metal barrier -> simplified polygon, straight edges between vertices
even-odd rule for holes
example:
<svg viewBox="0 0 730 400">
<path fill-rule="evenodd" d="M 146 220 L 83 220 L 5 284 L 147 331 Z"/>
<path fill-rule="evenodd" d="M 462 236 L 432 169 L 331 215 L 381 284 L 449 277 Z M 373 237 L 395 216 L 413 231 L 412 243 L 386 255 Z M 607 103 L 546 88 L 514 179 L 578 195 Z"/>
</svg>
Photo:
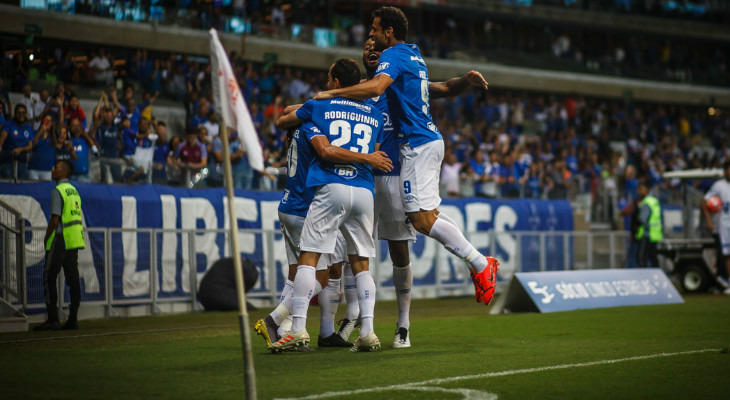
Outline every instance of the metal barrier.
<svg viewBox="0 0 730 400">
<path fill-rule="evenodd" d="M 196 288 L 207 269 L 221 255 L 229 255 L 229 236 L 226 230 L 87 228 L 86 249 L 79 253 L 79 270 L 82 283 L 82 301 L 85 306 L 94 305 L 104 309 L 107 316 L 118 316 L 117 307 L 144 305 L 150 307 L 150 313 L 158 313 L 162 304 L 187 304 L 187 310 L 198 310 Z M 603 268 L 616 268 L 622 266 L 628 245 L 628 233 L 621 231 L 598 232 L 549 231 L 512 231 L 508 232 L 469 232 L 466 237 L 480 246 L 498 250 L 495 255 L 499 258 L 506 245 L 513 246 L 513 257 L 502 259 L 500 278 L 504 281 L 516 272 Z M 43 227 L 24 228 L 28 235 L 23 234 L 22 227 L 11 228 L 2 223 L 2 258 L 3 294 L 11 294 L 13 302 L 29 309 L 44 309 L 42 278 L 44 265 Z M 419 255 L 413 254 L 414 270 L 426 271 L 435 278 L 433 284 L 413 284 L 414 297 L 435 297 L 465 295 L 472 292 L 472 284 L 461 260 L 450 254 L 438 243 L 419 235 L 418 241 L 423 249 Z M 260 268 L 258 285 L 247 296 L 267 304 L 275 304 L 278 300 L 278 287 L 283 284 L 287 267 L 282 235 L 279 231 L 241 230 L 241 242 L 245 249 L 261 249 L 259 259 L 251 259 Z M 394 299 L 390 277 L 392 269 L 385 244 L 380 242 L 371 268 L 378 288 L 377 297 L 381 299 Z M 24 251 L 14 252 L 18 259 L 9 263 L 7 246 L 25 242 Z M 60 304 L 68 299 L 61 273 L 59 282 Z M 26 265 L 13 273 L 23 279 L 5 279 L 12 266 Z M 2 221 L 17 218 L 17 214 L 3 214 Z M 11 240 L 6 232 L 12 233 L 12 237 L 25 237 L 25 241 Z M 17 286 L 9 286 L 6 282 L 15 282 Z M 27 257 L 27 263 L 19 257 Z"/>
<path fill-rule="evenodd" d="M 24 249 L 25 235 L 25 221 L 20 212 L 16 210 L 4 202 L 0 200 L 0 250 L 3 254 L 0 254 L 0 298 L 9 304 L 19 304 L 23 313 L 27 307 L 26 289 L 25 286 L 26 279 L 25 272 L 25 253 Z"/>
</svg>

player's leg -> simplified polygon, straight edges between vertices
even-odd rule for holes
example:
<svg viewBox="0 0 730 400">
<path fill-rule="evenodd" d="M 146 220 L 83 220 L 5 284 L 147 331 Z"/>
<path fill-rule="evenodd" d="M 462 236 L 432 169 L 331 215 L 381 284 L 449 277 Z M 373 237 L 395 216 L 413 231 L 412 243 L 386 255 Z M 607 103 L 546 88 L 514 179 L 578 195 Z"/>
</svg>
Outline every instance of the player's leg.
<svg viewBox="0 0 730 400">
<path fill-rule="evenodd" d="M 342 273 L 342 265 L 346 256 L 346 245 L 344 237 L 338 233 L 337 243 L 335 250 L 335 254 L 331 257 L 328 280 L 319 296 L 319 301 L 321 313 L 320 322 L 320 331 L 318 339 L 318 347 L 351 347 L 352 343 L 342 339 L 335 331 L 334 326 L 334 322 L 341 296 L 340 289 L 340 284 Z"/>
<path fill-rule="evenodd" d="M 400 176 L 381 176 L 376 178 L 375 217 L 379 239 L 388 241 L 389 252 L 393 267 L 393 280 L 399 312 L 394 338 L 393 347 L 398 348 L 410 347 L 409 330 L 410 326 L 409 319 L 412 279 L 409 249 L 409 242 L 416 241 L 415 229 L 406 217 L 400 193 Z"/>
<path fill-rule="evenodd" d="M 356 280 L 349 262 L 343 264 L 343 290 L 346 303 L 346 312 L 345 317 L 340 323 L 337 333 L 343 340 L 348 341 L 351 334 L 359 325 L 359 319 L 360 311 L 358 299 Z"/>
<path fill-rule="evenodd" d="M 357 187 L 350 187 L 351 210 L 340 229 L 346 240 L 351 268 L 356 280 L 361 320 L 361 327 L 359 337 L 350 351 L 374 351 L 380 349 L 380 342 L 374 332 L 374 311 L 376 295 L 376 286 L 369 269 L 369 258 L 375 256 L 375 245 L 373 237 L 373 195 L 369 190 Z"/>
<path fill-rule="evenodd" d="M 263 337 L 266 343 L 267 347 L 277 341 L 289 331 L 291 327 L 292 291 L 298 263 L 300 237 L 305 218 L 300 216 L 279 212 L 278 214 L 282 233 L 284 238 L 285 249 L 289 266 L 288 274 L 280 298 L 280 302 L 274 310 L 266 317 L 257 321 L 254 325 L 254 330 Z"/>
<path fill-rule="evenodd" d="M 420 146 L 412 150 L 408 144 L 401 146 L 401 194 L 405 211 L 410 221 L 416 230 L 438 241 L 450 252 L 465 261 L 470 270 L 472 279 L 475 285 L 476 295 L 476 300 L 485 304 L 489 304 L 493 297 L 499 263 L 495 258 L 484 256 L 472 246 L 452 219 L 436 210 L 441 202 L 439 195 L 439 178 L 444 149 L 443 141 L 438 140 Z"/>
<path fill-rule="evenodd" d="M 314 294 L 318 283 L 316 269 L 322 254 L 334 254 L 338 230 L 343 216 L 347 214 L 347 209 L 342 206 L 342 195 L 339 191 L 337 185 L 325 185 L 318 190 L 311 204 L 302 229 L 300 244 L 300 252 L 292 296 L 292 327 L 289 333 L 271 346 L 274 351 L 280 351 L 309 344 L 309 336 L 306 330 L 307 312 L 311 298 Z"/>
</svg>

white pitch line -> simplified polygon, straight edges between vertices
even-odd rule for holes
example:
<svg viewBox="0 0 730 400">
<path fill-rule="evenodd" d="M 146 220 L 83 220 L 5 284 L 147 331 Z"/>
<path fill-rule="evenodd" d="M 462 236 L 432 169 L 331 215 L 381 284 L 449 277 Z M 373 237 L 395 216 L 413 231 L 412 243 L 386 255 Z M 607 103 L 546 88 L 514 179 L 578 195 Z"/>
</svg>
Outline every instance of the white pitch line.
<svg viewBox="0 0 730 400">
<path fill-rule="evenodd" d="M 3 341 L 0 341 L 0 345 L 5 344 L 9 344 L 44 341 L 61 340 L 98 337 L 115 336 L 138 334 L 172 332 L 197 330 L 217 328 L 226 328 L 239 326 L 235 324 L 224 324 L 220 325 L 209 325 L 193 327 L 170 328 L 162 329 L 111 332 L 94 334 L 73 335 L 48 337 L 32 338 Z"/>
<path fill-rule="evenodd" d="M 607 359 L 580 363 L 564 364 L 550 366 L 520 369 L 492 372 L 480 374 L 440 378 L 402 384 L 369 388 L 357 389 L 349 391 L 338 391 L 328 392 L 301 397 L 281 398 L 276 400 L 312 400 L 346 396 L 360 394 L 408 389 L 415 386 L 436 385 L 461 381 L 532 373 L 563 369 L 578 368 L 618 363 L 629 361 L 634 361 L 676 356 L 713 352 L 718 352 L 722 349 L 702 349 L 700 350 L 694 350 L 669 353 L 660 353 L 616 359 Z"/>
</svg>

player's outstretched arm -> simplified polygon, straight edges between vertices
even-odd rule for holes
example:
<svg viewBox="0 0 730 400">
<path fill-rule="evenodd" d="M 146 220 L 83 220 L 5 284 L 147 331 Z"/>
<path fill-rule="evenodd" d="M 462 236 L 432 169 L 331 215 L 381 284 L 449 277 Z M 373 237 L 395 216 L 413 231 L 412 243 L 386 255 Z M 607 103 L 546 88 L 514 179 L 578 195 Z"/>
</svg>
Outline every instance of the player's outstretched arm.
<svg viewBox="0 0 730 400">
<path fill-rule="evenodd" d="M 300 125 L 302 122 L 297 116 L 296 112 L 292 112 L 286 113 L 285 109 L 285 114 L 279 117 L 276 122 L 277 127 L 283 130 L 291 128 Z"/>
<path fill-rule="evenodd" d="M 310 142 L 320 158 L 328 162 L 341 163 L 355 163 L 366 164 L 384 172 L 389 172 L 393 169 L 392 162 L 388 157 L 386 153 L 379 151 L 370 154 L 353 152 L 336 146 L 333 146 L 325 136 L 314 136 Z"/>
<path fill-rule="evenodd" d="M 314 98 L 316 100 L 324 100 L 339 97 L 360 100 L 364 100 L 379 96 L 383 94 L 387 88 L 393 81 L 387 74 L 381 74 L 376 76 L 372 79 L 349 87 L 335 89 L 317 93 Z"/>
<path fill-rule="evenodd" d="M 471 86 L 479 87 L 488 90 L 488 84 L 480 72 L 472 70 L 460 77 L 450 79 L 444 82 L 429 82 L 429 90 L 430 98 L 439 98 L 455 96 L 460 94 Z"/>
</svg>

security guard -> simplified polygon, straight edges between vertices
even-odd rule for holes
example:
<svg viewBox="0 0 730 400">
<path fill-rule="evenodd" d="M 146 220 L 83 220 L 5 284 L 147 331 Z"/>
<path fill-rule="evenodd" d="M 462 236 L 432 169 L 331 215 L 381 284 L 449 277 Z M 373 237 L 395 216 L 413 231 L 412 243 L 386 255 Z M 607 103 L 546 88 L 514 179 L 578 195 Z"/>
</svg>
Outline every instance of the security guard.
<svg viewBox="0 0 730 400">
<path fill-rule="evenodd" d="M 78 265 L 78 250 L 85 248 L 81 208 L 81 199 L 75 187 L 69 183 L 68 179 L 73 173 L 73 164 L 67 160 L 59 160 L 52 170 L 52 178 L 58 183 L 51 195 L 51 216 L 45 236 L 46 258 L 44 273 L 44 291 L 47 310 L 47 321 L 33 330 L 78 329 L 77 317 L 81 296 Z M 64 326 L 60 325 L 57 306 L 58 297 L 56 281 L 62 266 L 64 271 L 65 280 L 70 289 L 71 306 L 69 316 Z"/>
<path fill-rule="evenodd" d="M 660 204 L 657 198 L 649 194 L 649 186 L 644 180 L 638 184 L 637 193 L 640 200 L 639 207 L 639 221 L 640 225 L 636 234 L 636 238 L 639 243 L 639 268 L 646 268 L 650 266 L 655 268 L 659 267 L 657 255 L 657 243 L 663 239 L 663 233 L 662 212 Z"/>
</svg>

